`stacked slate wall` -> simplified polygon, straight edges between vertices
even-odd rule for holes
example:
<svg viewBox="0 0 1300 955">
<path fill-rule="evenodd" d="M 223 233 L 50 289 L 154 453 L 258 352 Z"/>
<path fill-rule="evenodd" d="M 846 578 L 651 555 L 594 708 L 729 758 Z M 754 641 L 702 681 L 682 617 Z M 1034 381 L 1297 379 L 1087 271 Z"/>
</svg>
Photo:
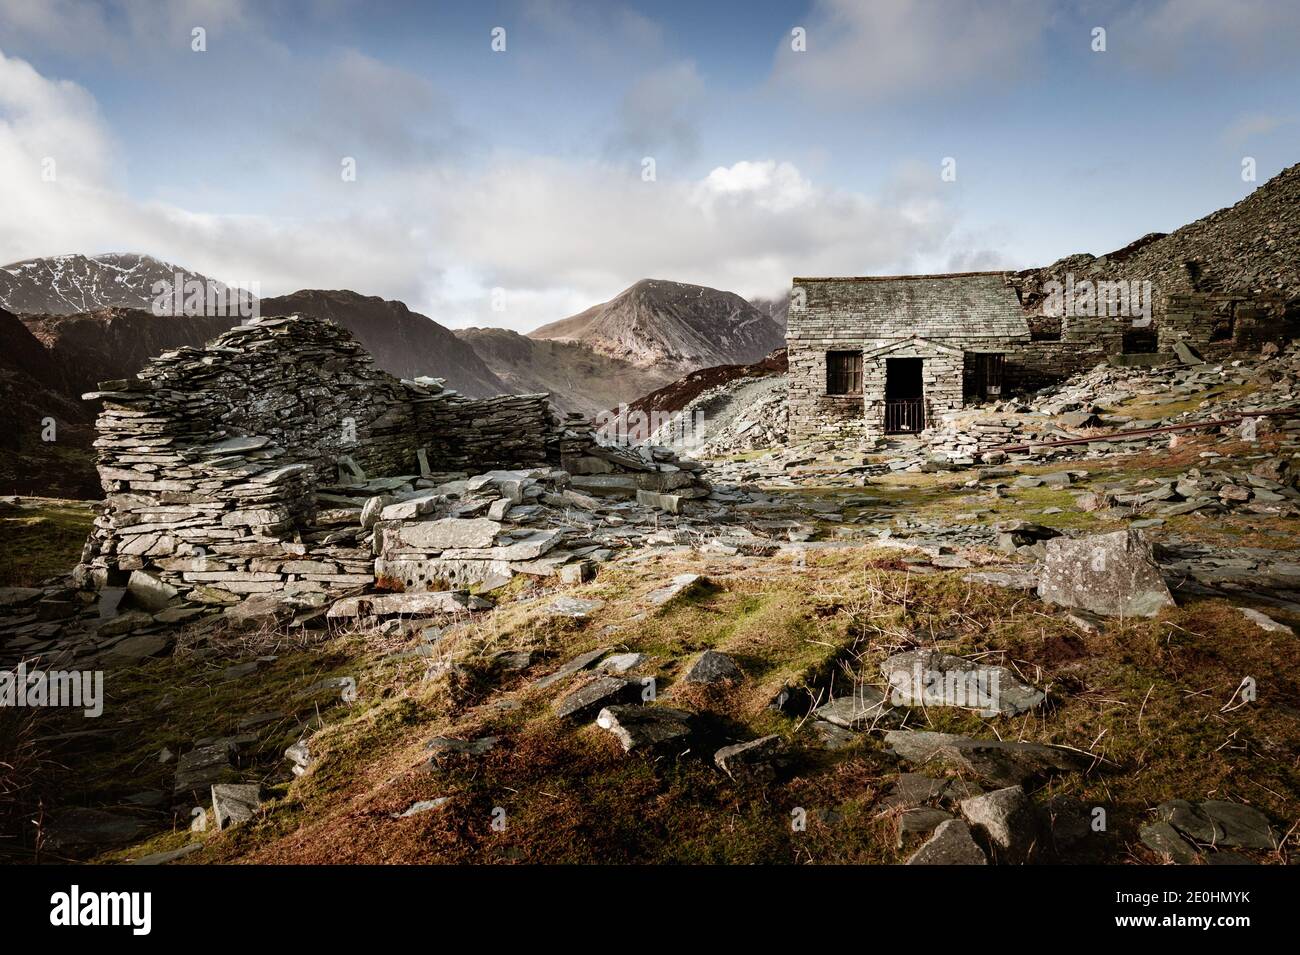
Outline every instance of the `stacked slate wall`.
<svg viewBox="0 0 1300 955">
<path fill-rule="evenodd" d="M 558 421 L 544 394 L 468 399 L 432 380 L 402 381 L 375 368 L 372 357 L 341 327 L 307 316 L 260 320 L 228 330 L 202 348 L 183 348 L 158 356 L 135 379 L 107 382 L 86 398 L 103 401 L 95 444 L 105 502 L 83 556 L 81 572 L 90 585 L 122 583 L 132 571 L 145 572 L 192 599 L 276 591 L 317 591 L 357 586 L 373 579 L 372 561 L 363 550 L 332 544 L 317 524 L 330 518 L 317 493 L 332 484 L 355 482 L 359 469 L 367 478 L 421 474 L 420 451 L 434 472 L 481 471 L 559 462 L 565 441 L 571 454 L 579 452 L 591 434 Z"/>
</svg>

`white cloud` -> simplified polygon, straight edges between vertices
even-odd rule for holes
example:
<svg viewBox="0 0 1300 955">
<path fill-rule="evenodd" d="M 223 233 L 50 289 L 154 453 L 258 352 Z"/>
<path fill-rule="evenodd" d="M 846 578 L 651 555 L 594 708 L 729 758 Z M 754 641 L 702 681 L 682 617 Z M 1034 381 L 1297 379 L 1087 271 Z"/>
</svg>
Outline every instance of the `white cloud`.
<svg viewBox="0 0 1300 955">
<path fill-rule="evenodd" d="M 997 82 L 1019 73 L 1033 57 L 1040 35 L 1051 17 L 1051 5 L 1034 0 L 993 0 L 956 2 L 949 0 L 817 0 L 806 23 L 806 51 L 793 51 L 787 36 L 778 49 L 773 79 L 818 96 L 829 96 L 839 100 L 870 101 L 921 94 L 962 95 L 970 81 Z"/>
<path fill-rule="evenodd" d="M 169 203 L 136 199 L 113 184 L 104 158 L 113 152 L 113 139 L 85 89 L 41 76 L 22 60 L 0 57 L 0 205 L 8 213 L 0 223 L 0 262 L 65 252 L 141 251 L 228 281 L 258 282 L 266 296 L 306 287 L 344 287 L 400 300 L 448 325 L 500 325 L 524 331 L 606 299 L 641 277 L 669 278 L 732 290 L 747 296 L 781 294 L 795 274 L 856 274 L 934 269 L 970 256 L 936 178 L 901 170 L 898 182 L 878 198 L 819 185 L 790 163 L 770 159 L 738 161 L 695 179 L 642 180 L 640 164 L 500 153 L 476 164 L 426 161 L 416 153 L 397 175 L 361 176 L 357 184 L 305 179 L 299 191 L 277 199 L 275 216 L 257 208 L 240 215 L 216 215 L 176 199 Z M 57 182 L 40 183 L 40 157 L 52 148 L 62 155 Z M 505 312 L 491 310 L 493 288 L 505 289 Z"/>
</svg>

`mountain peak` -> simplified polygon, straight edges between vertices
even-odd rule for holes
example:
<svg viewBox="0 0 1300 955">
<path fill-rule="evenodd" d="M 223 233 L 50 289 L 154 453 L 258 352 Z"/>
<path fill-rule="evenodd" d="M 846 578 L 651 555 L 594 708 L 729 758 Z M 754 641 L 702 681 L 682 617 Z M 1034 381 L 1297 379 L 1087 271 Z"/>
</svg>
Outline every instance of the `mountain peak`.
<svg viewBox="0 0 1300 955">
<path fill-rule="evenodd" d="M 783 334 L 779 324 L 734 293 L 702 286 L 647 277 L 635 283 L 610 300 L 571 317 L 540 327 L 528 335 L 532 339 L 582 342 L 597 352 L 642 367 L 657 367 L 669 372 L 683 373 L 701 367 L 757 361 L 782 343 Z"/>
</svg>

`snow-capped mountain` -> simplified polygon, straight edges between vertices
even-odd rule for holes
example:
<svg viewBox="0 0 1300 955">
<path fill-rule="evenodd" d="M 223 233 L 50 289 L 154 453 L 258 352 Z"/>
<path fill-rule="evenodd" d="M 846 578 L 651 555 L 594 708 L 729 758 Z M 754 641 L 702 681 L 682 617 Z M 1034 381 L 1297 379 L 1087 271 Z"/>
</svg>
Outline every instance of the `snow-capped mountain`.
<svg viewBox="0 0 1300 955">
<path fill-rule="evenodd" d="M 202 275 L 146 255 L 127 253 L 92 255 L 71 254 L 29 259 L 0 267 L 0 307 L 17 314 L 70 315 L 111 307 L 151 309 L 156 297 L 156 283 L 165 282 L 172 287 L 198 281 L 204 289 L 221 286 Z M 227 303 L 238 300 L 227 297 Z"/>
</svg>

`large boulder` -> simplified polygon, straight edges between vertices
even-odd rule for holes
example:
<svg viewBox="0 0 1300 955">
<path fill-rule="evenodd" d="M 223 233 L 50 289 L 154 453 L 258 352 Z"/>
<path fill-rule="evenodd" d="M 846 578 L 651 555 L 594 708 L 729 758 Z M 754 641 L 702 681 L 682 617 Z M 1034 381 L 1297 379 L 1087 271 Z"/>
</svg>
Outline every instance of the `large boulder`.
<svg viewBox="0 0 1300 955">
<path fill-rule="evenodd" d="M 1151 547 L 1138 532 L 1131 529 L 1076 539 L 1058 538 L 1047 542 L 1046 557 L 1039 580 L 1038 594 L 1044 601 L 1066 607 L 1083 609 L 1106 616 L 1151 617 L 1175 603 L 1152 554 Z"/>
</svg>

